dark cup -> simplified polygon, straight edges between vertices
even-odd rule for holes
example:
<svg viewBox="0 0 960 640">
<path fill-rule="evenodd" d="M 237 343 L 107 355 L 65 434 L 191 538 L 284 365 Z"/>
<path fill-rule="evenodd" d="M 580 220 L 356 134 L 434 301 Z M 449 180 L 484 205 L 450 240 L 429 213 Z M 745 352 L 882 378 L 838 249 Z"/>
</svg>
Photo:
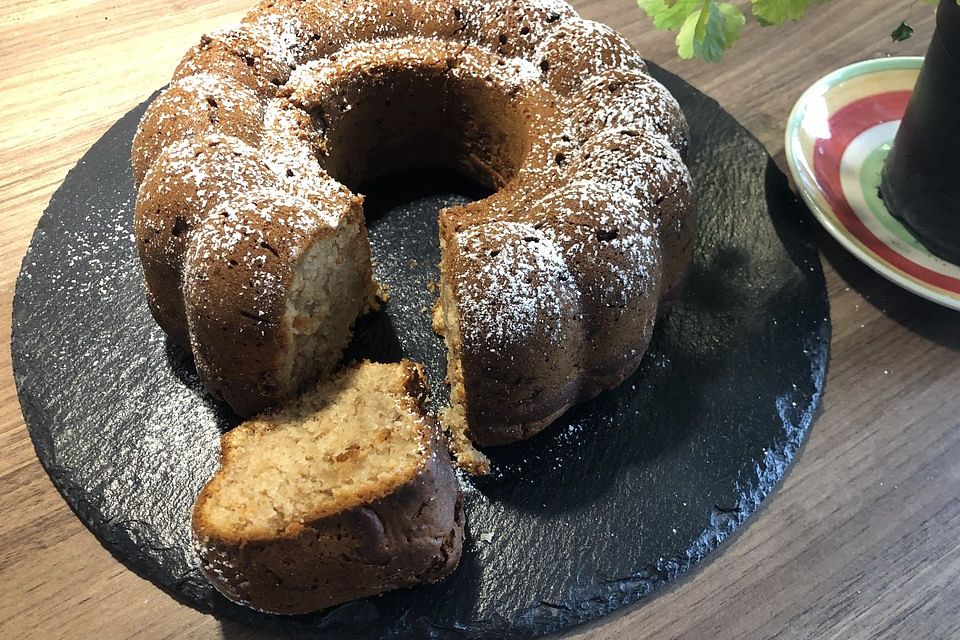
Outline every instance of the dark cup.
<svg viewBox="0 0 960 640">
<path fill-rule="evenodd" d="M 937 14 L 937 26 L 914 90 L 890 154 L 882 171 L 881 194 L 888 208 L 895 217 L 902 221 L 931 252 L 955 264 L 960 264 L 960 9 L 954 0 L 941 0 Z"/>
</svg>

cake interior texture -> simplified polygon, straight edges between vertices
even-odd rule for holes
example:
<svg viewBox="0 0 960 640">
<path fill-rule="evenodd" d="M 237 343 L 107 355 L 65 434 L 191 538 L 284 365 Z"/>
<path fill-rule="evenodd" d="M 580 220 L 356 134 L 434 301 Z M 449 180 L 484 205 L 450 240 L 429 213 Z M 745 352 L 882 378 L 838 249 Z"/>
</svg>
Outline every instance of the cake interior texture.
<svg viewBox="0 0 960 640">
<path fill-rule="evenodd" d="M 372 307 L 376 299 L 374 291 L 368 291 L 371 285 L 368 246 L 363 226 L 352 222 L 338 233 L 318 239 L 297 262 L 286 300 L 284 319 L 291 347 L 281 377 L 286 381 L 287 395 L 294 393 L 317 376 L 330 373 L 339 363 L 341 355 L 352 337 L 352 326 L 355 319 Z"/>
<path fill-rule="evenodd" d="M 368 364 L 351 367 L 275 412 L 245 423 L 224 436 L 222 467 L 205 492 L 206 496 L 197 506 L 210 529 L 231 533 L 239 539 L 271 538 L 284 535 L 290 528 L 372 502 L 413 478 L 421 470 L 430 436 L 429 426 L 422 415 L 412 414 L 410 404 L 404 401 L 404 374 L 397 365 Z"/>
<path fill-rule="evenodd" d="M 484 475 L 490 472 L 490 460 L 474 446 L 469 436 L 465 404 L 466 392 L 460 355 L 460 334 L 459 317 L 452 296 L 452 289 L 441 274 L 440 296 L 434 308 L 433 325 L 434 331 L 443 337 L 447 348 L 447 373 L 446 380 L 450 388 L 449 406 L 441 411 L 440 420 L 444 427 L 450 434 L 450 448 L 460 467 L 474 475 Z"/>
</svg>

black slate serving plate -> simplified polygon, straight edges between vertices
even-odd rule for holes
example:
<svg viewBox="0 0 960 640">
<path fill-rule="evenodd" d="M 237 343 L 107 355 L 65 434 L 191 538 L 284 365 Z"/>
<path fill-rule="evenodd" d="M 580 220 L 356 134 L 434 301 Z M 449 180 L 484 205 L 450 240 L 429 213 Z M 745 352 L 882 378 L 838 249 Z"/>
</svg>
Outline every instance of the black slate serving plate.
<svg viewBox="0 0 960 640">
<path fill-rule="evenodd" d="M 820 403 L 829 352 L 829 307 L 809 217 L 760 143 L 713 101 L 678 78 L 654 66 L 653 73 L 676 94 L 692 127 L 691 165 L 700 199 L 699 240 L 691 276 L 681 299 L 659 325 L 641 369 L 622 386 L 568 412 L 554 426 L 528 442 L 490 450 L 495 474 L 483 479 L 462 478 L 469 526 L 464 556 L 455 574 L 441 583 L 357 601 L 308 616 L 282 617 L 257 613 L 225 601 L 205 580 L 189 547 L 189 512 L 194 497 L 215 468 L 220 434 L 237 423 L 237 418 L 203 394 L 188 354 L 168 344 L 146 309 L 132 234 L 133 185 L 128 162 L 129 146 L 145 103 L 119 120 L 68 174 L 39 223 L 17 284 L 13 322 L 13 365 L 23 413 L 40 460 L 76 514 L 118 559 L 189 605 L 227 617 L 320 638 L 395 637 L 467 638 L 528 637 L 571 626 L 635 601 L 702 560 L 754 512 L 780 480 L 805 437 Z M 360 321 L 350 355 L 391 361 L 405 355 L 425 363 L 438 402 L 443 403 L 444 350 L 428 323 L 434 295 L 425 285 L 437 275 L 436 211 L 439 207 L 484 195 L 461 180 L 442 174 L 396 176 L 379 184 L 369 199 L 369 223 L 377 276 L 391 287 L 392 299 L 383 311 Z"/>
</svg>

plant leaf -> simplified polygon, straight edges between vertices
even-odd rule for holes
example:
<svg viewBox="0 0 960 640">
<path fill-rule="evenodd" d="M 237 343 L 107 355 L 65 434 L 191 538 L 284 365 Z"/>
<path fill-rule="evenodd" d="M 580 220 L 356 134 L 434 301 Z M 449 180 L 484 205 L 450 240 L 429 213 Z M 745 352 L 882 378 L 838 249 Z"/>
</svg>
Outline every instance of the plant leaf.
<svg viewBox="0 0 960 640">
<path fill-rule="evenodd" d="M 714 0 L 708 0 L 704 5 L 703 10 L 701 10 L 694 28 L 694 45 L 698 43 L 703 44 L 707 34 L 707 30 L 712 13 L 712 9 L 714 4 Z"/>
<path fill-rule="evenodd" d="M 676 43 L 679 56 L 684 59 L 689 59 L 693 58 L 695 54 L 694 47 L 694 34 L 696 25 L 699 20 L 702 8 L 690 14 L 683 23 L 676 38 Z"/>
<path fill-rule="evenodd" d="M 895 42 L 902 42 L 908 39 L 912 36 L 914 29 L 903 20 L 898 27 L 891 33 L 891 39 Z"/>
<path fill-rule="evenodd" d="M 728 3 L 717 3 L 712 0 L 704 0 L 702 7 L 689 14 L 681 27 L 676 39 L 679 55 L 686 59 L 698 56 L 712 62 L 718 62 L 725 51 L 731 47 L 738 39 L 745 21 L 745 15 L 735 6 Z"/>
<path fill-rule="evenodd" d="M 637 0 L 638 5 L 653 21 L 655 28 L 673 31 L 679 29 L 687 18 L 702 4 L 703 0 Z"/>
<path fill-rule="evenodd" d="M 811 4 L 811 0 L 751 0 L 753 13 L 763 25 L 782 25 L 788 20 L 798 20 L 804 15 Z"/>
</svg>

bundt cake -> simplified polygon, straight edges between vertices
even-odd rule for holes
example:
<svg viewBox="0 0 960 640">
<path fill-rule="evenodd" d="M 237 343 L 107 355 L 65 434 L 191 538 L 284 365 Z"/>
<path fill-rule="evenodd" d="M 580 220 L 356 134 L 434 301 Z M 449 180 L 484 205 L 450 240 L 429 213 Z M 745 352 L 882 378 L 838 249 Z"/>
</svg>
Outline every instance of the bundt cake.
<svg viewBox="0 0 960 640">
<path fill-rule="evenodd" d="M 443 417 L 464 465 L 482 471 L 484 457 L 469 446 L 507 443 L 536 433 L 572 405 L 620 383 L 638 367 L 659 312 L 682 280 L 692 253 L 695 209 L 690 176 L 684 162 L 688 134 L 684 117 L 669 91 L 650 77 L 640 56 L 616 31 L 580 17 L 562 0 L 265 0 L 237 28 L 204 37 L 179 64 L 172 83 L 147 110 L 134 143 L 133 166 L 137 183 L 136 232 L 151 309 L 171 338 L 192 347 L 204 383 L 241 413 L 251 414 L 290 395 L 311 376 L 333 368 L 357 315 L 376 304 L 359 191 L 372 178 L 398 169 L 437 165 L 452 167 L 496 191 L 489 198 L 440 212 L 441 292 L 434 320 L 447 343 L 451 405 Z"/>
<path fill-rule="evenodd" d="M 200 494 L 194 506 L 192 526 L 204 573 L 228 598 L 259 610 L 285 614 L 303 613 L 404 586 L 436 581 L 453 571 L 460 558 L 463 536 L 463 513 L 458 484 L 443 437 L 423 408 L 427 390 L 421 370 L 406 360 L 399 364 L 362 364 L 351 366 L 276 411 L 240 425 L 222 437 L 221 467 Z"/>
</svg>

